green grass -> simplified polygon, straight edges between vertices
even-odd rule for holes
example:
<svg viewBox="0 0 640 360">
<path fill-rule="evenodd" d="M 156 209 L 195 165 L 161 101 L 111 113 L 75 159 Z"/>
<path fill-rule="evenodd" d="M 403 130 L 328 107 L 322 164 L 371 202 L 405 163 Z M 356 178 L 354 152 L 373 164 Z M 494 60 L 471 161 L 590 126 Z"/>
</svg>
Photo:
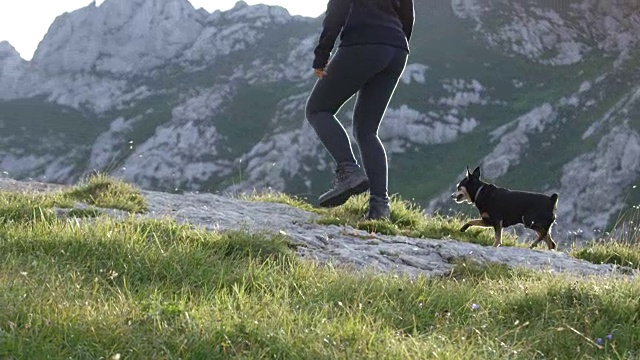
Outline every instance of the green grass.
<svg viewBox="0 0 640 360">
<path fill-rule="evenodd" d="M 75 209 L 71 209 L 66 213 L 67 217 L 84 218 L 93 218 L 98 217 L 105 214 L 104 213 L 104 212 L 97 209 L 89 208 L 73 208 Z"/>
<path fill-rule="evenodd" d="M 254 191 L 248 194 L 246 193 L 239 194 L 238 198 L 245 201 L 252 201 L 284 204 L 304 210 L 318 213 L 322 213 L 322 210 L 314 207 L 303 199 L 295 196 L 271 190 L 265 190 L 263 191 Z"/>
<path fill-rule="evenodd" d="M 575 257 L 599 264 L 604 263 L 620 265 L 640 270 L 640 206 L 635 206 L 623 212 L 613 226 L 612 232 L 606 234 L 603 238 L 592 242 L 589 246 L 581 248 L 576 247 L 572 248 L 570 254 Z"/>
<path fill-rule="evenodd" d="M 636 269 L 640 269 L 640 244 L 630 244 L 620 243 L 613 241 L 606 242 L 596 242 L 585 247 L 571 249 L 570 254 L 574 257 L 588 261 L 597 264 L 612 264 L 619 265 Z"/>
<path fill-rule="evenodd" d="M 460 261 L 449 275 L 437 278 L 400 276 L 321 265 L 296 258 L 293 247 L 282 234 L 215 233 L 165 219 L 137 220 L 133 217 L 118 221 L 101 216 L 91 221 L 73 221 L 45 216 L 16 217 L 0 226 L 0 334 L 0 359 L 88 358 L 169 359 L 285 358 L 290 359 L 450 359 L 635 358 L 640 356 L 640 281 L 616 278 L 601 279 L 557 276 L 498 265 L 484 266 Z M 66 196 L 90 193 L 92 198 L 102 198 L 100 191 L 112 192 L 115 186 L 90 188 L 91 180 L 69 191 L 42 195 L 0 192 L 0 218 L 12 213 L 12 206 L 44 210 Z M 405 231 L 430 220 L 417 216 L 418 209 L 396 197 L 393 203 L 394 225 Z M 310 209 L 302 200 L 272 193 L 257 193 L 244 199 L 278 202 Z M 356 216 L 363 200 L 360 196 L 346 207 L 318 213 L 326 218 Z M 123 196 L 120 203 L 126 203 L 131 197 Z"/>
<path fill-rule="evenodd" d="M 147 206 L 144 199 L 137 189 L 131 185 L 118 180 L 101 175 L 95 175 L 89 177 L 81 183 L 71 188 L 50 193 L 24 193 L 0 191 L 0 225 L 12 222 L 37 221 L 51 220 L 56 216 L 52 208 L 55 206 L 61 208 L 73 208 L 75 203 L 79 202 L 103 208 L 117 209 L 135 213 L 145 212 Z M 97 209 L 73 209 L 69 211 L 68 216 L 85 217 L 97 217 L 101 212 Z"/>
<path fill-rule="evenodd" d="M 117 209 L 137 213 L 141 213 L 148 210 L 144 199 L 137 189 L 132 185 L 100 174 L 90 177 L 85 181 L 64 194 L 69 198 L 88 203 L 99 207 Z"/>
</svg>

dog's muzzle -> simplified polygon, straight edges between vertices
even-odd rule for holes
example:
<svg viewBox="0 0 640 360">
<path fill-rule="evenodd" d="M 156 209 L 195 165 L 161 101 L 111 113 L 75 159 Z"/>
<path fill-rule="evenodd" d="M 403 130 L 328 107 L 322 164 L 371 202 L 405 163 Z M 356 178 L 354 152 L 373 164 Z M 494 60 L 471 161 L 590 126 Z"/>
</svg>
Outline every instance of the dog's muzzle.
<svg viewBox="0 0 640 360">
<path fill-rule="evenodd" d="M 451 197 L 452 199 L 457 202 L 462 202 L 465 196 L 463 192 L 459 191 L 455 192 L 451 195 Z"/>
</svg>

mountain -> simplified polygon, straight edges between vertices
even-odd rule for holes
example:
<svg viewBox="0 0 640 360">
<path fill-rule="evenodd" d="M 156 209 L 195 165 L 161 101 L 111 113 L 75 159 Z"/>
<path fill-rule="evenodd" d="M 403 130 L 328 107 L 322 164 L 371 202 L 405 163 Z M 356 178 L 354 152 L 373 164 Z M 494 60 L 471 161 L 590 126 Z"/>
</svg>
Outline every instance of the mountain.
<svg viewBox="0 0 640 360">
<path fill-rule="evenodd" d="M 0 168 L 15 180 L 32 178 L 68 184 L 95 170 L 108 172 L 148 189 L 229 192 L 268 187 L 313 199 L 330 185 L 332 162 L 304 118 L 304 105 L 314 82 L 310 66 L 322 19 L 291 16 L 284 8 L 238 2 L 232 10 L 211 12 L 193 8 L 187 0 L 110 0 L 57 17 L 30 62 L 24 61 L 7 42 L 0 43 Z M 411 56 L 380 130 L 390 161 L 390 191 L 422 204 L 428 211 L 473 212 L 471 206 L 454 205 L 448 197 L 467 166 L 482 165 L 484 178 L 507 187 L 559 193 L 557 240 L 564 241 L 589 238 L 612 227 L 620 213 L 640 204 L 640 189 L 634 188 L 640 177 L 640 4 L 632 0 L 520 1 L 486 0 L 416 1 L 416 21 Z M 350 126 L 352 101 L 338 115 Z"/>
</svg>

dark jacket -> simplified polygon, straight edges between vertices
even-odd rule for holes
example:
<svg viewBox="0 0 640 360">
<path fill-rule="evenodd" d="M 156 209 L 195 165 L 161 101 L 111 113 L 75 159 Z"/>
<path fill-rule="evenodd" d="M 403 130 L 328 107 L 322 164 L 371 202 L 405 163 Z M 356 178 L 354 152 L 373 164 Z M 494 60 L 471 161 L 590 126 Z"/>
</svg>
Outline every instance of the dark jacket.
<svg viewBox="0 0 640 360">
<path fill-rule="evenodd" d="M 340 35 L 340 47 L 361 44 L 384 44 L 409 50 L 409 42 L 413 28 L 415 16 L 413 0 L 329 0 L 323 24 L 323 30 L 320 36 L 318 44 L 314 51 L 315 57 L 312 68 L 320 69 L 326 66 L 338 35 Z"/>
</svg>

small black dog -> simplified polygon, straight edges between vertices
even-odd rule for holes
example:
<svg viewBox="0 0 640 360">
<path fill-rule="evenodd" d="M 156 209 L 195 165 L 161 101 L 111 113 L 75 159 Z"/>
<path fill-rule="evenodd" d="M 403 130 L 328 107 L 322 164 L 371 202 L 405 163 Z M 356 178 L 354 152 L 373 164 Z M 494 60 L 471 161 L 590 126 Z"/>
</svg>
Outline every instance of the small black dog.
<svg viewBox="0 0 640 360">
<path fill-rule="evenodd" d="M 467 175 L 457 186 L 457 191 L 452 194 L 452 199 L 458 203 L 466 202 L 475 205 L 479 210 L 481 219 L 469 221 L 459 230 L 463 232 L 472 226 L 493 227 L 495 231 L 495 238 L 494 247 L 501 246 L 502 229 L 520 223 L 526 227 L 535 230 L 538 236 L 537 240 L 530 247 L 535 247 L 540 241 L 544 240 L 550 250 L 556 249 L 556 244 L 549 233 L 556 219 L 556 213 L 558 194 L 554 193 L 550 196 L 546 194 L 511 190 L 493 185 L 480 180 L 480 168 L 478 167 L 471 173 L 467 166 Z"/>
</svg>

